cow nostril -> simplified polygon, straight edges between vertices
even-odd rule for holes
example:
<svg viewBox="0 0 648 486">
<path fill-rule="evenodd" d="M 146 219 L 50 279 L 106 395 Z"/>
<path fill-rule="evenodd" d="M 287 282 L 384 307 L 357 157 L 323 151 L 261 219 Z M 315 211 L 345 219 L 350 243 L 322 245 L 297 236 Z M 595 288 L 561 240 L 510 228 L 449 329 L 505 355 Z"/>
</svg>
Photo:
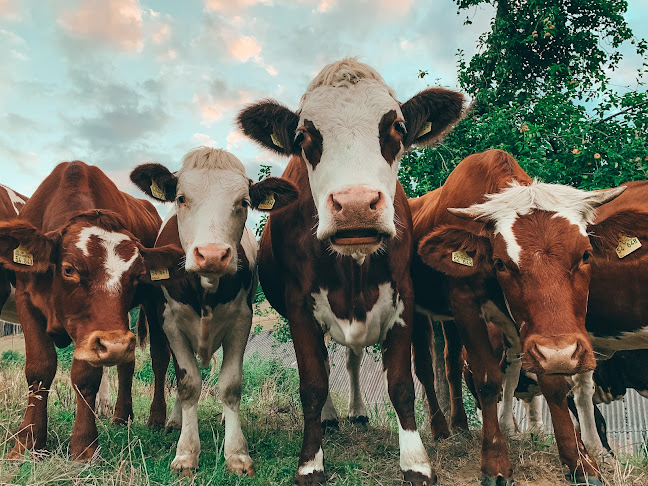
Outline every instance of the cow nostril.
<svg viewBox="0 0 648 486">
<path fill-rule="evenodd" d="M 231 248 L 227 248 L 223 253 L 222 257 L 221 258 L 221 263 L 225 263 L 225 262 L 229 261 L 229 260 L 231 256 Z"/>
<path fill-rule="evenodd" d="M 98 352 L 103 353 L 105 353 L 107 350 L 106 346 L 101 342 L 101 338 L 99 337 L 98 336 L 95 340 L 95 348 Z"/>
<path fill-rule="evenodd" d="M 377 206 L 380 201 L 382 197 L 382 196 L 381 192 L 377 192 L 375 196 L 371 202 L 370 203 L 370 207 L 372 210 L 376 210 L 377 208 Z"/>
<path fill-rule="evenodd" d="M 534 344 L 530 347 L 529 352 L 529 354 L 535 358 L 538 363 L 545 361 L 546 361 L 546 358 L 538 348 L 536 344 Z"/>
<path fill-rule="evenodd" d="M 194 257 L 197 263 L 198 262 L 199 263 L 204 261 L 206 259 L 200 251 L 198 247 L 195 247 L 194 250 Z"/>
<path fill-rule="evenodd" d="M 333 208 L 335 211 L 339 212 L 342 210 L 342 206 L 335 198 L 333 194 L 330 195 L 330 200 Z"/>
<path fill-rule="evenodd" d="M 581 355 L 584 354 L 584 348 L 580 340 L 578 340 L 576 344 L 577 344 L 576 348 L 571 357 L 572 360 L 576 360 L 576 359 L 580 358 Z"/>
</svg>

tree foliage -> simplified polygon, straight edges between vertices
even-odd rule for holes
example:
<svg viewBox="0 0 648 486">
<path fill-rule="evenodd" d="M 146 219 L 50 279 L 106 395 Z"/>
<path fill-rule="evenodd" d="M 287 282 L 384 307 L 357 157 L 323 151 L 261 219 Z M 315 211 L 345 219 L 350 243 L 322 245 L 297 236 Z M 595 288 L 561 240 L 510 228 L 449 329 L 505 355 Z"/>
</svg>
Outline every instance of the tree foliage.
<svg viewBox="0 0 648 486">
<path fill-rule="evenodd" d="M 440 146 L 410 152 L 402 159 L 401 181 L 410 196 L 419 195 L 440 186 L 454 167 L 468 155 L 491 148 L 500 148 L 513 154 L 529 174 L 546 181 L 564 183 L 584 188 L 612 187 L 628 180 L 648 178 L 648 97 L 642 80 L 648 63 L 637 67 L 635 87 L 621 94 L 610 87 L 608 73 L 618 67 L 621 57 L 618 49 L 623 42 L 630 42 L 641 56 L 646 56 L 646 40 L 635 38 L 624 19 L 627 3 L 621 0 L 497 0 L 492 29 L 478 39 L 478 52 L 468 62 L 459 51 L 459 81 L 461 88 L 473 98 L 472 109 Z M 487 0 L 455 0 L 460 11 L 480 5 Z M 421 71 L 419 77 L 425 77 L 427 71 Z"/>
</svg>

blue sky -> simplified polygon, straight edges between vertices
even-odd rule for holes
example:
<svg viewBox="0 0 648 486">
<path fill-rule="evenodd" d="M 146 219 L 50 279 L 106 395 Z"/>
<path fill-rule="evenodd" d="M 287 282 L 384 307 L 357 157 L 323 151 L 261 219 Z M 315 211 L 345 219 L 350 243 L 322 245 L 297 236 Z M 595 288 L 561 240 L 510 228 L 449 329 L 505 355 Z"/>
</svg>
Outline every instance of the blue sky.
<svg viewBox="0 0 648 486">
<path fill-rule="evenodd" d="M 274 174 L 278 176 L 287 161 L 273 156 L 242 137 L 233 123 L 237 112 L 244 104 L 263 98 L 274 98 L 294 109 L 309 80 L 326 64 L 344 56 L 356 56 L 376 68 L 404 101 L 427 85 L 417 77 L 418 69 L 429 70 L 428 82 L 456 88 L 456 51 L 462 48 L 468 57 L 474 53 L 477 36 L 488 29 L 494 11 L 488 6 L 468 12 L 474 24 L 464 27 L 465 11 L 459 16 L 453 0 L 194 0 L 172 1 L 116 0 L 0 0 L 0 160 L 3 168 L 1 182 L 29 196 L 51 169 L 60 161 L 78 159 L 100 166 L 122 189 L 138 195 L 127 175 L 136 164 L 154 159 L 176 170 L 184 153 L 202 144 L 229 149 L 243 161 L 251 177 L 256 177 L 260 164 L 272 164 Z M 648 4 L 643 0 L 631 0 L 627 19 L 636 37 L 648 37 Z M 612 81 L 621 90 L 633 88 L 634 74 L 642 59 L 628 55 Z"/>
</svg>

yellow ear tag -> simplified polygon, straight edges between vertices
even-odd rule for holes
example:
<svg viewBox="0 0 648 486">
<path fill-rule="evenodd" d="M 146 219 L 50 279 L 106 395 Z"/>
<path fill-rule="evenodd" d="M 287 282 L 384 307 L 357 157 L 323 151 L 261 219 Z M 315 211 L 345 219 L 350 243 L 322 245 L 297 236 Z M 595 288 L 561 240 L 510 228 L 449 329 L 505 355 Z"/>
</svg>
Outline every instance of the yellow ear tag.
<svg viewBox="0 0 648 486">
<path fill-rule="evenodd" d="M 275 203 L 275 198 L 274 193 L 269 193 L 266 197 L 263 202 L 258 205 L 259 210 L 260 209 L 269 210 L 273 208 Z"/>
<path fill-rule="evenodd" d="M 278 136 L 273 132 L 271 135 L 271 139 L 273 143 L 277 146 L 281 148 L 284 148 L 280 141 L 279 140 Z"/>
<path fill-rule="evenodd" d="M 22 246 L 18 246 L 13 252 L 13 261 L 16 263 L 29 266 L 33 266 L 33 255 L 24 248 Z"/>
<path fill-rule="evenodd" d="M 421 130 L 417 135 L 417 139 L 428 133 L 432 130 L 432 123 L 428 121 L 425 124 Z"/>
<path fill-rule="evenodd" d="M 165 194 L 163 190 L 159 187 L 155 181 L 152 181 L 152 183 L 150 187 L 151 193 L 155 198 L 164 201 L 166 200 Z"/>
<path fill-rule="evenodd" d="M 461 250 L 459 251 L 452 252 L 452 261 L 455 263 L 466 266 L 473 267 L 473 258 L 468 255 L 465 251 Z"/>
<path fill-rule="evenodd" d="M 641 247 L 641 243 L 637 237 L 620 236 L 618 245 L 615 251 L 616 251 L 618 258 L 623 258 Z"/>
<path fill-rule="evenodd" d="M 165 280 L 170 278 L 170 276 L 168 268 L 161 268 L 157 269 L 152 269 L 150 272 L 152 282 L 153 281 L 161 280 Z"/>
</svg>

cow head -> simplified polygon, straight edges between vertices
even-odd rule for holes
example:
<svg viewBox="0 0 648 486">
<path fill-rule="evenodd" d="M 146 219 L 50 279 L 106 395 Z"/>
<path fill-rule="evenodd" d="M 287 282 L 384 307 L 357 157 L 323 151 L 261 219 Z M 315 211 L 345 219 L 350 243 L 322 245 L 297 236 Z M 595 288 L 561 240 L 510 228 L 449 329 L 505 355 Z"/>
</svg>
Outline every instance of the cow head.
<svg viewBox="0 0 648 486">
<path fill-rule="evenodd" d="M 109 366 L 134 360 L 135 336 L 130 330 L 128 314 L 137 285 L 141 282 L 152 283 L 151 270 L 163 269 L 169 271 L 168 278 L 176 278 L 178 265 L 184 254 L 178 247 L 148 249 L 143 247 L 137 238 L 125 230 L 119 214 L 106 211 L 91 211 L 75 215 L 63 228 L 45 234 L 24 220 L 14 220 L 0 223 L 0 263 L 19 274 L 31 274 L 36 277 L 33 284 L 39 289 L 45 289 L 50 299 L 45 304 L 52 309 L 55 322 L 60 325 L 75 343 L 74 357 L 96 366 Z M 56 326 L 48 321 L 48 330 Z"/>
<path fill-rule="evenodd" d="M 238 265 L 237 247 L 241 241 L 249 207 L 265 211 L 275 211 L 297 199 L 297 191 L 290 182 L 272 176 L 254 184 L 247 176 L 243 164 L 232 154 L 223 150 L 203 147 L 186 154 L 180 171 L 173 173 L 160 164 L 142 164 L 131 172 L 131 180 L 148 195 L 175 204 L 180 242 L 186 253 L 185 269 L 189 272 L 197 272 L 206 278 L 216 278 L 223 275 L 236 273 Z"/>
<path fill-rule="evenodd" d="M 321 240 L 329 240 L 333 249 L 343 255 L 371 254 L 379 249 L 383 240 L 396 235 L 393 204 L 397 183 L 397 175 L 400 157 L 411 145 L 432 143 L 461 117 L 464 99 L 460 93 L 440 88 L 427 89 L 403 104 L 397 101 L 394 93 L 374 69 L 353 59 L 345 59 L 326 66 L 311 82 L 301 100 L 299 111 L 294 112 L 274 101 L 263 101 L 248 107 L 238 115 L 239 125 L 245 134 L 266 147 L 281 154 L 300 156 L 307 167 L 311 190 L 318 216 L 316 236 Z"/>
<path fill-rule="evenodd" d="M 594 192 L 586 192 L 567 186 L 534 182 L 529 185 L 512 184 L 498 193 L 489 195 L 486 202 L 461 209 L 448 209 L 457 217 L 486 223 L 481 231 L 475 232 L 460 224 L 439 227 L 426 236 L 419 245 L 419 255 L 426 264 L 451 276 L 464 277 L 478 274 L 495 276 L 502 290 L 509 312 L 519 329 L 523 352 L 522 363 L 526 370 L 537 373 L 556 374 L 574 374 L 594 369 L 596 364 L 585 324 L 590 278 L 590 264 L 593 252 L 588 233 L 593 227 L 595 208 L 618 196 L 626 187 Z"/>
</svg>

